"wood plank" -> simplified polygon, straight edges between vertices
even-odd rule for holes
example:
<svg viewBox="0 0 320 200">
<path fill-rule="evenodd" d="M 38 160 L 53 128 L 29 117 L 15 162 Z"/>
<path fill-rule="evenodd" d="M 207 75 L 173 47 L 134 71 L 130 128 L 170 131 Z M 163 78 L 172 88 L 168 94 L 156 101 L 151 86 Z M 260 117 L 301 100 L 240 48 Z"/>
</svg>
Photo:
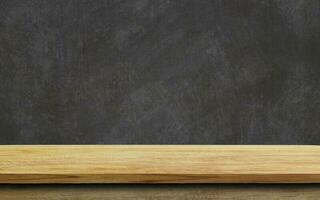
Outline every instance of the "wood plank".
<svg viewBox="0 0 320 200">
<path fill-rule="evenodd" d="M 257 145 L 253 146 L 201 145 L 57 145 L 35 145 L 1 145 L 0 150 L 0 183 L 320 183 L 320 146 L 275 146 Z"/>
<path fill-rule="evenodd" d="M 289 185 L 256 185 L 246 184 L 230 185 L 226 184 L 222 185 L 204 185 L 199 184 L 181 185 L 177 184 L 165 185 L 114 185 L 106 184 L 104 185 L 22 185 L 0 186 L 0 194 L 1 200 L 68 200 L 72 199 L 81 200 L 130 200 L 134 199 L 145 200 L 149 199 L 160 200 L 174 199 L 179 200 L 211 199 L 218 200 L 290 200 L 300 200 L 304 199 L 313 200 L 318 200 L 320 195 L 320 185 L 301 184 L 297 185 L 293 184 Z"/>
</svg>

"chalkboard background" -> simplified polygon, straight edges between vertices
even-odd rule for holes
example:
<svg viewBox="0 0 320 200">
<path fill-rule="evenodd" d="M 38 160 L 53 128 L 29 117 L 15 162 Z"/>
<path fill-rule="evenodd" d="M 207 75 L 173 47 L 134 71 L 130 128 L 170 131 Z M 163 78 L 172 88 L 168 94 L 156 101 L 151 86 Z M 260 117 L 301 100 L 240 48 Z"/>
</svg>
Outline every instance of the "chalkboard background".
<svg viewBox="0 0 320 200">
<path fill-rule="evenodd" d="M 320 1 L 316 0 L 200 0 L 106 0 L 102 1 L 64 0 L 0 0 L 0 144 L 320 144 Z"/>
</svg>

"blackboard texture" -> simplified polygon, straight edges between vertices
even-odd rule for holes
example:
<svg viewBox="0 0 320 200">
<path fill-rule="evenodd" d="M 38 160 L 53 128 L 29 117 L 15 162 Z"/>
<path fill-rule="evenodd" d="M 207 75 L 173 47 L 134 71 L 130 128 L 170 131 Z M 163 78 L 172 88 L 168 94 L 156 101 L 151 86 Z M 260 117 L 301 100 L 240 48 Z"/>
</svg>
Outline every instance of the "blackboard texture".
<svg viewBox="0 0 320 200">
<path fill-rule="evenodd" d="M 320 144 L 320 0 L 183 0 L 97 0 L 93 1 L 77 0 L 0 0 L 0 144 L 215 144 Z"/>
</svg>

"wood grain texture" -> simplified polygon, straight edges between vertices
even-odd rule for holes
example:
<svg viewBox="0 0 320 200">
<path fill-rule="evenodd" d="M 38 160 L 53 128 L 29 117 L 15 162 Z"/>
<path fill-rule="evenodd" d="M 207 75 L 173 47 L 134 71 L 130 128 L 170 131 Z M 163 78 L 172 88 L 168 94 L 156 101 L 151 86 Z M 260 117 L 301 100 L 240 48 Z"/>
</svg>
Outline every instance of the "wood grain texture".
<svg viewBox="0 0 320 200">
<path fill-rule="evenodd" d="M 320 195 L 320 185 L 314 185 L 257 185 L 245 184 L 231 185 L 227 184 L 221 185 L 205 185 L 201 184 L 193 185 L 124 185 L 112 185 L 106 185 L 22 185 L 0 186 L 0 192 L 1 200 L 68 200 L 72 199 L 79 200 L 125 200 L 129 199 L 148 200 L 166 200 L 170 199 L 179 200 L 207 200 L 211 199 L 218 200 L 287 200 L 318 200 Z"/>
<path fill-rule="evenodd" d="M 3 145 L 0 149 L 0 183 L 320 183 L 320 146 L 249 146 L 203 145 L 199 146 L 193 145 L 87 145 L 58 145 L 39 145 L 33 146 L 13 145 L 9 146 Z"/>
</svg>

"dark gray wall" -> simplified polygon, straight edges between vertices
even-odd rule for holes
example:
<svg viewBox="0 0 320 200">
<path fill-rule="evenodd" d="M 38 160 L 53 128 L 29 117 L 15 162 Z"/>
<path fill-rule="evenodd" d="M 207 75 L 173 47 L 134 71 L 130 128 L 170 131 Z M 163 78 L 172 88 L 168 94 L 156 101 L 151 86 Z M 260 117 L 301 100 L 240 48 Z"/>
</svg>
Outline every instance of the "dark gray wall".
<svg viewBox="0 0 320 200">
<path fill-rule="evenodd" d="M 109 144 L 154 143 L 249 144 L 320 144 L 320 0 L 268 0 L 149 0 L 107 0 L 103 1 L 61 0 L 0 0 L 0 144 L 34 143 L 39 144 L 104 143 Z"/>
</svg>

